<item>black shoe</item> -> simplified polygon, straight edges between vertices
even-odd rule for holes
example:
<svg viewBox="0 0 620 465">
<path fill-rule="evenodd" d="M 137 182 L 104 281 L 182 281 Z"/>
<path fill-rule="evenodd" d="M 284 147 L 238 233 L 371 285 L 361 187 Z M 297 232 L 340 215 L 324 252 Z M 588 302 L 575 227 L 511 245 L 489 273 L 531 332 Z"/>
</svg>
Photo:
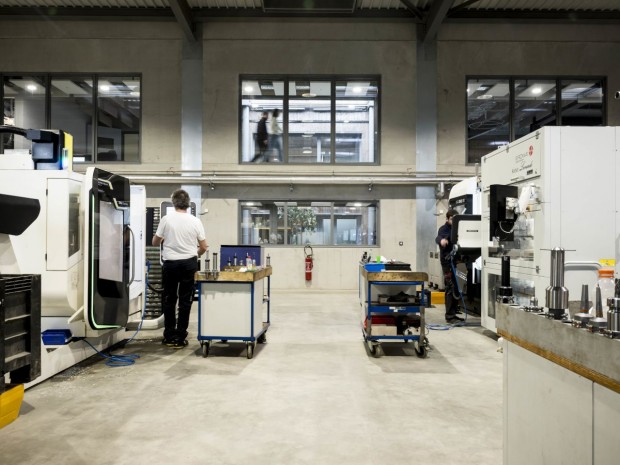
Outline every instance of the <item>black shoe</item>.
<svg viewBox="0 0 620 465">
<path fill-rule="evenodd" d="M 188 345 L 188 341 L 186 340 L 176 340 L 170 347 L 174 348 L 175 349 L 180 349 L 185 347 Z"/>
<path fill-rule="evenodd" d="M 464 319 L 455 315 L 446 318 L 446 322 L 451 323 L 456 323 L 464 321 Z"/>
<path fill-rule="evenodd" d="M 166 345 L 166 346 L 170 347 L 174 346 L 175 342 L 175 341 L 171 339 L 167 339 L 165 337 L 162 341 L 162 345 Z"/>
</svg>

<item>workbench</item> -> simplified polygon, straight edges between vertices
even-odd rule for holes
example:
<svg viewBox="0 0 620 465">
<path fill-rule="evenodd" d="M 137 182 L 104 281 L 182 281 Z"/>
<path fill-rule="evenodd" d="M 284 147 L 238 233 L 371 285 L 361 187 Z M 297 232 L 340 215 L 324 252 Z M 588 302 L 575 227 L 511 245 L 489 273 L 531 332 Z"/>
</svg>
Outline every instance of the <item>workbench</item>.
<svg viewBox="0 0 620 465">
<path fill-rule="evenodd" d="M 620 340 L 612 339 L 577 328 L 559 320 L 553 320 L 535 313 L 527 312 L 520 307 L 498 303 L 496 316 L 497 332 L 503 337 L 504 377 L 504 465 L 538 465 L 555 464 L 578 465 L 606 465 L 619 463 L 620 449 L 617 431 L 620 424 Z"/>
<path fill-rule="evenodd" d="M 247 350 L 247 359 L 253 358 L 257 343 L 266 343 L 266 333 L 270 325 L 270 283 L 272 268 L 269 266 L 250 271 L 241 271 L 243 267 L 227 267 L 226 271 L 214 272 L 197 272 L 195 276 L 199 294 L 198 329 L 198 339 L 201 345 L 203 357 L 208 357 L 210 349 L 213 340 L 245 342 Z"/>
<path fill-rule="evenodd" d="M 365 263 L 360 263 L 359 272 L 359 293 L 361 310 L 361 326 L 364 339 L 368 345 L 371 354 L 376 357 L 380 357 L 383 353 L 380 341 L 399 342 L 413 342 L 416 355 L 422 358 L 426 358 L 428 341 L 425 334 L 425 317 L 426 295 L 423 288 L 428 278 L 427 273 L 411 271 L 368 271 Z"/>
</svg>

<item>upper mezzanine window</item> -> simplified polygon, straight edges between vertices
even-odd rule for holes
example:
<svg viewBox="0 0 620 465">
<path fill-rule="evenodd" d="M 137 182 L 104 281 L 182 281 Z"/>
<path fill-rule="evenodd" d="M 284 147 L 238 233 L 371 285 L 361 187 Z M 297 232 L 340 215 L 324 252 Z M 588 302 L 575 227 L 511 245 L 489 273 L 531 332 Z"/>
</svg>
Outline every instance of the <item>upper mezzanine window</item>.
<svg viewBox="0 0 620 465">
<path fill-rule="evenodd" d="M 468 77 L 467 82 L 467 164 L 479 163 L 481 157 L 541 127 L 551 125 L 590 126 L 601 126 L 606 124 L 605 96 L 605 78 L 510 77 Z"/>
<path fill-rule="evenodd" d="M 0 75 L 3 84 L 0 94 L 3 105 L 4 124 L 25 128 L 42 129 L 60 129 L 74 136 L 73 163 L 126 162 L 140 162 L 141 92 L 141 76 L 131 74 L 116 75 L 104 74 L 48 74 L 14 75 Z M 30 143 L 25 139 L 5 134 L 0 136 L 0 152 L 11 150 L 27 149 Z"/>
<path fill-rule="evenodd" d="M 260 76 L 256 77 L 242 77 L 240 81 L 240 162 L 279 162 L 291 164 L 378 164 L 379 96 L 380 87 L 378 77 L 278 77 Z M 267 120 L 260 121 L 265 113 Z"/>
</svg>

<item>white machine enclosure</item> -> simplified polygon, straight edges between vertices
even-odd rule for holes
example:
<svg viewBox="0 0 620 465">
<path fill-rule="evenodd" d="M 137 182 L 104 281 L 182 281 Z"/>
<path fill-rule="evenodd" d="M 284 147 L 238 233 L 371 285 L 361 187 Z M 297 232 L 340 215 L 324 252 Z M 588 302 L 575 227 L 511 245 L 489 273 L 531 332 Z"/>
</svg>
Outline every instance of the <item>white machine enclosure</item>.
<svg viewBox="0 0 620 465">
<path fill-rule="evenodd" d="M 131 231 L 131 248 L 130 275 L 131 277 L 129 290 L 130 308 L 130 315 L 132 319 L 140 320 L 143 307 L 143 298 L 145 291 L 145 271 L 146 256 L 145 252 L 146 242 L 146 190 L 144 185 L 130 185 L 130 192 L 131 197 L 130 220 L 129 226 Z"/>
<path fill-rule="evenodd" d="M 74 338 L 88 338 L 59 346 L 41 345 L 41 376 L 28 385 L 36 384 L 94 354 L 93 347 L 102 350 L 124 339 L 125 329 L 123 325 L 95 330 L 89 322 L 84 296 L 88 289 L 85 265 L 89 245 L 86 212 L 88 186 L 92 186 L 93 180 L 87 171 L 87 175 L 65 170 L 34 170 L 29 154 L 21 154 L 8 157 L 0 156 L 0 194 L 36 199 L 40 204 L 40 212 L 36 219 L 19 235 L 0 234 L 0 274 L 41 274 L 41 331 L 52 329 L 69 329 Z M 136 186 L 137 209 L 134 213 L 133 226 L 135 240 L 131 242 L 132 250 L 131 273 L 135 277 L 130 290 L 130 305 L 141 311 L 144 285 L 144 232 L 146 195 L 143 186 Z"/>
<path fill-rule="evenodd" d="M 618 233 L 620 226 L 617 209 L 620 205 L 620 191 L 615 188 L 620 169 L 616 161 L 620 148 L 620 128 L 608 127 L 545 127 L 487 155 L 482 158 L 482 260 L 482 326 L 495 331 L 495 312 L 496 288 L 501 284 L 501 255 L 510 255 L 511 286 L 517 304 L 529 305 L 531 297 L 537 297 L 539 307 L 545 305 L 545 291 L 550 283 L 550 248 L 559 247 L 566 249 L 565 285 L 568 289 L 570 302 L 580 301 L 581 284 L 588 284 L 592 290 L 598 278 L 599 260 L 618 259 Z M 512 228 L 510 222 L 491 223 L 490 193 L 492 185 L 515 186 L 518 190 L 518 201 L 511 202 L 517 212 L 513 230 L 514 240 L 497 239 Z"/>
<path fill-rule="evenodd" d="M 0 173 L 0 193 L 36 199 L 40 202 L 41 210 L 39 217 L 19 236 L 0 234 L 0 273 L 41 274 L 41 308 L 43 317 L 71 317 L 83 304 L 83 212 L 81 206 L 81 190 L 83 175 L 69 171 L 35 170 L 20 170 L 2 169 Z"/>
</svg>

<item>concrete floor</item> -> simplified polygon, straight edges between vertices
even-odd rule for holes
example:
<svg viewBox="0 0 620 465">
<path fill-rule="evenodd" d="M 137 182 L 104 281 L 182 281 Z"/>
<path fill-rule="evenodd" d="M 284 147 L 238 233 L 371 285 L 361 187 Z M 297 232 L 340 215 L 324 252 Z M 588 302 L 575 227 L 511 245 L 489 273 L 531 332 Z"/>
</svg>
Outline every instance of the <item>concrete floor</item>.
<svg viewBox="0 0 620 465">
<path fill-rule="evenodd" d="M 96 356 L 26 391 L 19 419 L 0 431 L 0 456 L 5 464 L 200 464 L 237 465 L 245 463 L 277 465 L 355 464 L 496 465 L 502 462 L 502 355 L 497 352 L 497 341 L 479 327 L 456 328 L 448 331 L 429 331 L 430 349 L 427 360 L 416 357 L 410 344 L 396 343 L 385 347 L 383 358 L 373 358 L 365 347 L 359 326 L 360 310 L 356 292 L 326 293 L 292 293 L 279 291 L 272 294 L 272 325 L 267 334 L 267 344 L 258 346 L 253 360 L 247 360 L 244 344 L 215 344 L 208 359 L 202 358 L 197 336 L 197 312 L 194 308 L 188 347 L 177 351 L 160 345 L 160 331 L 140 333 L 139 339 L 114 353 L 137 353 L 141 357 L 133 367 L 109 368 Z M 443 306 L 426 310 L 430 323 L 443 323 Z"/>
</svg>

